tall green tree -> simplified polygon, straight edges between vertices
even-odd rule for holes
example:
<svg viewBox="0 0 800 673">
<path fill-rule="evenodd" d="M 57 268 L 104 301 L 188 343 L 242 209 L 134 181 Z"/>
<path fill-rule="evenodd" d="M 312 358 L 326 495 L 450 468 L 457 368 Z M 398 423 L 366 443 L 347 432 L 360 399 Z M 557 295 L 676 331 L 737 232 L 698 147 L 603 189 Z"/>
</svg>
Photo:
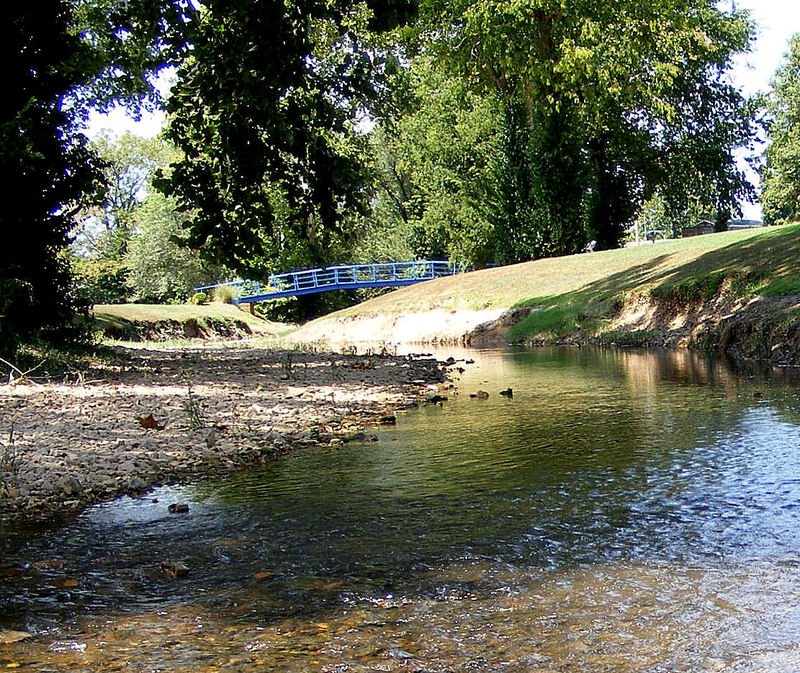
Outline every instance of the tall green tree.
<svg viewBox="0 0 800 673">
<path fill-rule="evenodd" d="M 194 287 L 217 282 L 224 275 L 224 270 L 203 261 L 195 251 L 177 244 L 176 240 L 182 233 L 185 216 L 180 213 L 172 199 L 154 191 L 131 212 L 132 234 L 123 262 L 127 274 L 126 283 L 133 292 L 135 301 L 160 303 L 174 301 L 184 301 L 190 297 Z"/>
<path fill-rule="evenodd" d="M 74 112 L 64 102 L 71 91 L 86 79 L 91 53 L 69 30 L 71 19 L 68 3 L 61 0 L 43 0 L 36 3 L 3 3 L 0 12 L 0 53 L 6 80 L 0 107 L 0 181 L 7 196 L 0 214 L 0 226 L 6 239 L 0 249 L 0 350 L 10 353 L 18 340 L 38 334 L 54 338 L 62 337 L 76 308 L 75 297 L 71 294 L 69 267 L 63 255 L 75 214 L 84 198 L 95 190 L 99 176 L 98 168 L 83 136 L 76 131 Z"/>
<path fill-rule="evenodd" d="M 376 197 L 373 203 L 373 216 L 385 225 L 374 234 L 383 241 L 394 232 L 400 232 L 405 238 L 410 256 L 418 258 L 450 259 L 472 265 L 482 265 L 492 257 L 490 246 L 492 224 L 489 218 L 495 187 L 494 164 L 499 142 L 497 105 L 493 96 L 477 94 L 462 80 L 435 66 L 430 58 L 418 57 L 405 72 L 402 94 L 407 99 L 397 119 L 382 119 L 372 136 L 374 156 L 373 175 L 376 182 Z"/>
<path fill-rule="evenodd" d="M 783 63 L 776 72 L 771 92 L 767 99 L 767 109 L 769 116 L 766 127 L 771 141 L 765 152 L 766 163 L 762 172 L 762 202 L 765 223 L 780 224 L 800 220 L 800 33 L 791 38 L 788 52 Z"/>
<path fill-rule="evenodd" d="M 425 20 L 423 36 L 444 62 L 479 89 L 494 92 L 502 103 L 505 149 L 501 178 L 504 192 L 496 218 L 500 261 L 571 252 L 593 237 L 602 248 L 615 246 L 640 205 L 659 188 L 676 200 L 698 173 L 710 175 L 709 184 L 719 208 L 732 205 L 748 188 L 732 159 L 732 150 L 748 140 L 750 132 L 742 98 L 722 77 L 733 55 L 748 47 L 752 27 L 743 13 L 721 11 L 712 0 L 624 0 L 612 3 L 595 0 L 423 0 L 421 7 Z"/>
<path fill-rule="evenodd" d="M 203 7 L 191 33 L 192 52 L 178 71 L 178 82 L 169 103 L 171 118 L 168 135 L 186 155 L 162 186 L 184 207 L 194 209 L 186 238 L 188 245 L 244 274 L 261 273 L 271 269 L 335 261 L 352 243 L 351 215 L 363 211 L 367 193 L 363 158 L 364 140 L 353 130 L 360 111 L 374 93 L 374 77 L 378 71 L 375 52 L 362 39 L 370 28 L 380 28 L 403 8 L 401 3 L 380 4 L 380 13 L 365 3 L 348 0 L 209 0 Z"/>
<path fill-rule="evenodd" d="M 98 257 L 120 261 L 125 254 L 134 224 L 132 216 L 135 210 L 148 194 L 152 178 L 157 170 L 168 168 L 171 163 L 179 159 L 180 155 L 172 145 L 159 138 L 145 138 L 129 133 L 117 137 L 104 133 L 91 141 L 90 147 L 99 157 L 103 165 L 103 179 L 97 199 L 80 214 L 81 226 L 77 246 L 89 257 Z"/>
</svg>

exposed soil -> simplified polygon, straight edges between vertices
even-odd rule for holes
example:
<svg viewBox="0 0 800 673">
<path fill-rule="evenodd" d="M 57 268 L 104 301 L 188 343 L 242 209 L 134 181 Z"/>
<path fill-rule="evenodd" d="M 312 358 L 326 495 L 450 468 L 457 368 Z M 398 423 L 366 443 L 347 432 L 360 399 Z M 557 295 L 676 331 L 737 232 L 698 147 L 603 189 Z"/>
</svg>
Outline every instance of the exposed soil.
<svg viewBox="0 0 800 673">
<path fill-rule="evenodd" d="M 414 357 L 313 354 L 283 351 L 206 348 L 180 351 L 134 351 L 117 365 L 92 376 L 95 380 L 66 383 L 20 381 L 0 387 L 0 515 L 45 515 L 58 510 L 78 510 L 87 504 L 124 493 L 144 492 L 155 484 L 185 480 L 265 461 L 295 448 L 370 440 L 367 425 L 393 421 L 394 415 L 431 395 L 446 378 L 441 366 L 434 360 Z"/>
<path fill-rule="evenodd" d="M 184 321 L 174 320 L 144 321 L 134 321 L 121 324 L 110 324 L 104 327 L 103 334 L 105 338 L 132 341 L 152 341 L 156 342 L 183 339 L 224 340 L 250 338 L 253 334 L 253 330 L 249 324 L 242 320 L 225 320 L 205 319 L 201 321 L 194 319 L 189 319 Z"/>
<path fill-rule="evenodd" d="M 292 341 L 307 343 L 322 342 L 335 347 L 343 345 L 364 343 L 393 345 L 398 344 L 468 344 L 471 332 L 480 325 L 493 322 L 507 312 L 503 309 L 469 310 L 455 310 L 433 309 L 422 313 L 392 313 L 329 318 L 310 323 L 288 337 Z"/>
<path fill-rule="evenodd" d="M 733 296 L 726 285 L 717 295 L 706 300 L 691 302 L 664 302 L 651 297 L 635 296 L 626 301 L 603 339 L 609 343 L 609 335 L 616 335 L 620 344 L 646 345 L 722 352 L 740 359 L 753 359 L 781 365 L 800 365 L 800 296 L 742 298 Z"/>
<path fill-rule="evenodd" d="M 648 295 L 631 295 L 622 303 L 617 315 L 596 332 L 579 332 L 560 339 L 559 343 L 685 348 L 723 352 L 738 358 L 755 359 L 782 365 L 800 365 L 800 296 L 742 298 L 734 296 L 727 282 L 716 295 L 705 300 L 685 301 L 659 299 Z M 427 312 L 339 318 L 318 323 L 291 336 L 293 340 L 323 340 L 335 346 L 352 343 L 417 344 L 458 344 L 481 347 L 507 344 L 509 329 L 533 312 L 536 307 L 501 310 L 467 311 L 434 310 Z M 553 342 L 533 338 L 528 344 L 537 345 Z"/>
</svg>

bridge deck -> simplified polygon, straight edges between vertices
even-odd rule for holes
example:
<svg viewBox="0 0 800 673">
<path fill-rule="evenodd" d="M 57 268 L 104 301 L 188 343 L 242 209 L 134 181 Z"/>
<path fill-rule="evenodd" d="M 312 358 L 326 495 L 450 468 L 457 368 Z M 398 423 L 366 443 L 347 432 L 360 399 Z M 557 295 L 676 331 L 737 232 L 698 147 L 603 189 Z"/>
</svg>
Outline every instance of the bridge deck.
<svg viewBox="0 0 800 673">
<path fill-rule="evenodd" d="M 241 280 L 197 287 L 194 292 L 207 291 L 226 286 L 238 287 L 239 294 L 234 303 L 249 303 L 336 290 L 356 289 L 375 287 L 399 287 L 454 274 L 458 271 L 456 266 L 446 261 L 416 261 L 414 262 L 384 263 L 361 265 L 352 265 L 300 270 L 286 273 L 271 275 L 264 281 Z"/>
</svg>

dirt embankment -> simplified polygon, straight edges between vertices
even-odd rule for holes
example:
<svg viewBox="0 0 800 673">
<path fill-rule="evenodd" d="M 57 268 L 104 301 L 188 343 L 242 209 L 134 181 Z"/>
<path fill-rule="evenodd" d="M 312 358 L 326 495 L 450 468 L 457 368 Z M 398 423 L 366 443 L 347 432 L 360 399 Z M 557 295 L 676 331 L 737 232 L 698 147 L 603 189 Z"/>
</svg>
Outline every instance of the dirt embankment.
<svg viewBox="0 0 800 673">
<path fill-rule="evenodd" d="M 597 336 L 606 343 L 617 341 L 622 344 L 647 345 L 722 352 L 737 358 L 753 359 L 783 365 L 800 365 L 800 296 L 739 298 L 732 295 L 728 287 L 723 285 L 722 290 L 711 298 L 692 302 L 667 301 L 649 297 L 633 297 L 625 302 L 605 333 Z"/>
<path fill-rule="evenodd" d="M 469 310 L 455 310 L 434 309 L 423 312 L 366 314 L 353 316 L 325 318 L 309 323 L 287 337 L 289 341 L 305 343 L 324 343 L 333 347 L 352 344 L 454 344 L 469 345 L 469 334 L 481 325 L 499 320 L 507 312 L 503 309 Z"/>
<path fill-rule="evenodd" d="M 723 352 L 738 358 L 748 358 L 786 365 L 800 365 L 800 296 L 741 298 L 731 292 L 729 283 L 725 283 L 717 294 L 709 298 L 692 301 L 634 293 L 619 304 L 617 313 L 605 320 L 600 328 L 590 331 L 584 329 L 555 340 L 534 335 L 525 342 L 530 345 L 553 343 L 682 348 Z M 299 341 L 319 340 L 333 345 L 365 343 L 406 344 L 457 344 L 480 347 L 509 344 L 509 332 L 512 327 L 536 311 L 536 307 L 473 311 L 433 311 L 417 313 L 353 316 L 317 321 L 309 329 L 303 328 L 289 338 Z"/>
<path fill-rule="evenodd" d="M 736 358 L 757 360 L 782 365 L 800 365 L 800 296 L 739 298 L 731 293 L 728 283 L 713 297 L 691 301 L 634 294 L 619 304 L 618 313 L 595 332 L 580 331 L 557 340 L 559 343 L 649 347 L 684 348 L 725 353 Z M 509 329 L 537 309 L 512 309 L 495 321 L 481 325 L 464 337 L 464 342 L 474 346 L 506 343 Z M 528 343 L 534 345 L 554 342 L 534 337 Z"/>
<path fill-rule="evenodd" d="M 222 320 L 208 319 L 200 320 L 191 318 L 183 321 L 175 320 L 139 321 L 133 321 L 122 324 L 109 324 L 104 326 L 102 331 L 105 338 L 110 339 L 141 342 L 146 340 L 155 342 L 182 339 L 224 340 L 241 339 L 252 337 L 255 332 L 248 323 L 242 320 Z"/>
<path fill-rule="evenodd" d="M 0 515 L 41 515 L 57 510 L 70 510 L 123 493 L 143 492 L 156 483 L 181 481 L 261 462 L 295 448 L 369 440 L 368 425 L 393 421 L 394 415 L 432 394 L 446 377 L 436 360 L 393 356 L 359 356 L 272 351 L 209 348 L 189 351 L 137 351 L 120 360 L 119 364 L 70 384 L 26 381 L 0 386 Z"/>
</svg>

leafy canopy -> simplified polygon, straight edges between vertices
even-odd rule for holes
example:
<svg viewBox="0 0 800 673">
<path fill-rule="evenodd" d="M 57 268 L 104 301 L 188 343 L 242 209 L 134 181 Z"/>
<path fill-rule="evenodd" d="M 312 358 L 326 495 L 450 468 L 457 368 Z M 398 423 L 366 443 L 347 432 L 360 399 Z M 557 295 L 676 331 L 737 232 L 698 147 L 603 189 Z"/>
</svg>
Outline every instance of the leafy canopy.
<svg viewBox="0 0 800 673">
<path fill-rule="evenodd" d="M 765 223 L 780 224 L 800 220 L 800 33 L 791 38 L 789 51 L 777 72 L 773 82 L 773 89 L 767 100 L 767 110 L 770 116 L 766 126 L 772 141 L 765 151 L 766 164 L 762 172 L 763 184 L 762 199 Z"/>
</svg>

